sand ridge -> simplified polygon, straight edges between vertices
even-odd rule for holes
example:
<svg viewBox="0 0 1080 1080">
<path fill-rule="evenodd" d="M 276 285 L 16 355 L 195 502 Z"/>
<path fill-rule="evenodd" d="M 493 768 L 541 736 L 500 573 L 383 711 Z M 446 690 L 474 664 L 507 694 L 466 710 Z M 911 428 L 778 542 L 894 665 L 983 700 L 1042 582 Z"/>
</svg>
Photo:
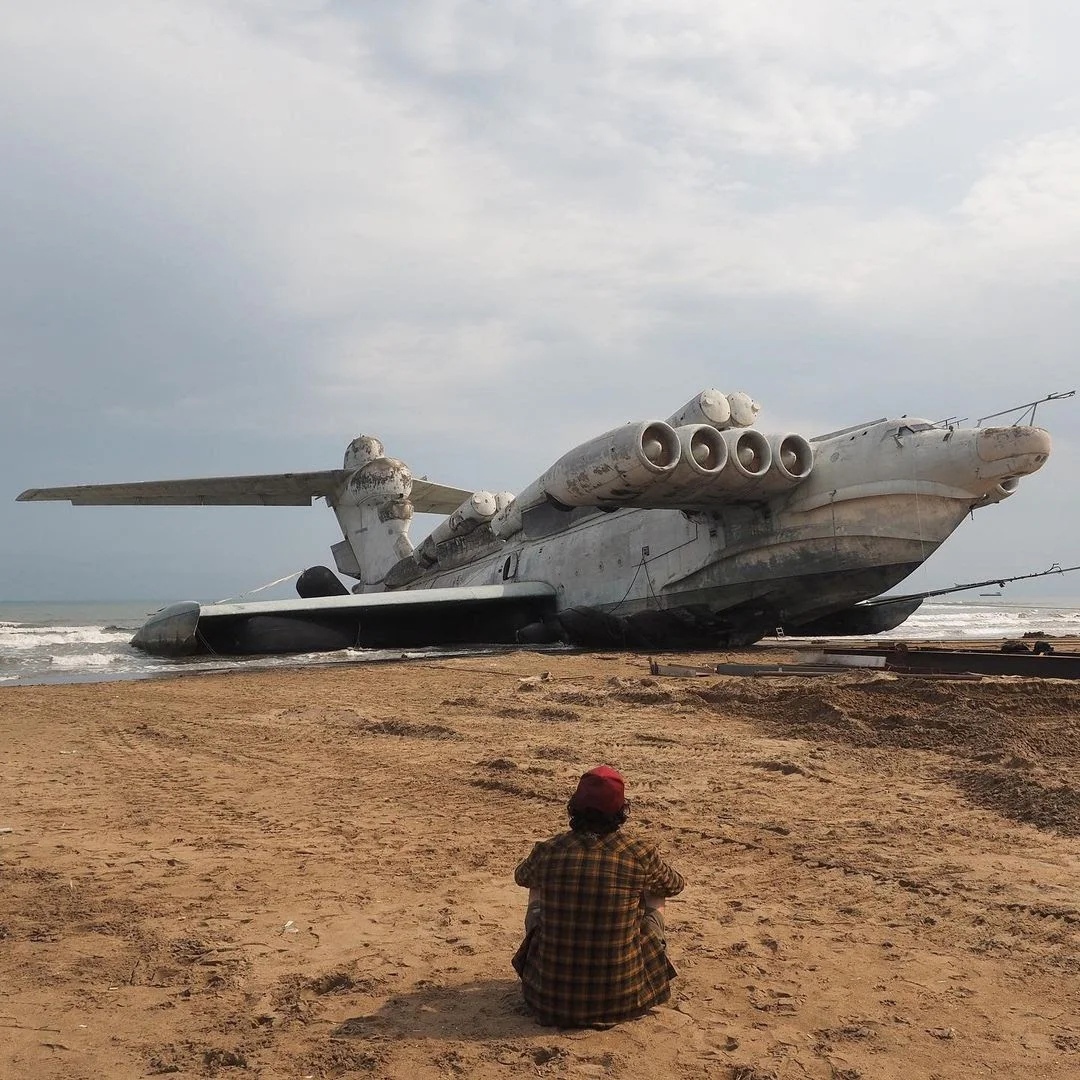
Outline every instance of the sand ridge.
<svg viewBox="0 0 1080 1080">
<path fill-rule="evenodd" d="M 642 655 L 511 653 L 505 655 L 127 683 L 0 689 L 0 828 L 0 929 L 0 1078 L 188 1076 L 335 1077 L 693 1077 L 1074 1077 L 1080 1069 L 1080 805 L 1075 777 L 1080 748 L 1080 686 L 1048 680 L 931 681 L 860 672 L 808 679 L 650 677 Z M 607 1031 L 564 1032 L 538 1026 L 523 1012 L 509 959 L 519 940 L 526 898 L 510 875 L 533 841 L 563 828 L 565 801 L 580 771 L 606 761 L 628 774 L 633 828 L 658 843 L 689 883 L 668 908 L 670 951 L 681 972 L 669 1007 Z"/>
</svg>

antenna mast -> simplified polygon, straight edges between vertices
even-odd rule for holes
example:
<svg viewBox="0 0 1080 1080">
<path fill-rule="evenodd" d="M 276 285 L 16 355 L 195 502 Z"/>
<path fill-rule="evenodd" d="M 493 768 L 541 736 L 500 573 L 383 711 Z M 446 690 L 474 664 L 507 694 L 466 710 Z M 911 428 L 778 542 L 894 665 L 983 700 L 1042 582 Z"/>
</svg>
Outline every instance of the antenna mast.
<svg viewBox="0 0 1080 1080">
<path fill-rule="evenodd" d="M 976 427 L 982 426 L 983 421 L 1015 413 L 1020 413 L 1010 426 L 1016 426 L 1026 423 L 1034 427 L 1036 410 L 1039 404 L 1071 398 L 1076 394 L 1076 389 L 1072 391 L 1052 393 L 1036 401 L 1017 406 L 979 418 L 976 422 Z"/>
</svg>

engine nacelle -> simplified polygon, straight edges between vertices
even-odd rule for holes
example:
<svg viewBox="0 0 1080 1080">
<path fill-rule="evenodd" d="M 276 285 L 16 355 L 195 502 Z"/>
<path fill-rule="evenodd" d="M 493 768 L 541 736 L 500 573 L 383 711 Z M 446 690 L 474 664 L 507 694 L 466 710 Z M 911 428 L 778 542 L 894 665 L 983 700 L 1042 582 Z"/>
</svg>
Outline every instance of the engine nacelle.
<svg viewBox="0 0 1080 1080">
<path fill-rule="evenodd" d="M 761 482 L 768 472 L 772 463 L 772 451 L 767 437 L 755 429 L 727 430 L 719 433 L 727 448 L 727 462 L 720 472 L 705 479 L 686 493 L 682 501 L 687 505 L 715 507 L 735 497 L 740 497 L 750 487 Z"/>
<path fill-rule="evenodd" d="M 516 503 L 524 510 L 548 497 L 566 506 L 618 506 L 635 505 L 642 494 L 677 468 L 681 457 L 680 437 L 672 427 L 661 421 L 631 423 L 603 434 L 575 448 L 563 456 L 536 481 L 518 496 Z"/>
<path fill-rule="evenodd" d="M 764 470 L 760 469 L 760 458 L 756 446 L 752 451 L 744 441 L 740 452 L 742 461 L 747 473 L 739 479 L 732 478 L 730 491 L 737 494 L 740 499 L 765 499 L 783 492 L 801 483 L 811 474 L 814 464 L 814 454 L 812 446 L 802 435 L 787 433 L 782 435 L 764 436 L 769 451 L 767 464 Z M 750 431 L 743 431 L 740 435 L 750 435 Z"/>
<path fill-rule="evenodd" d="M 639 508 L 659 508 L 683 505 L 687 492 L 697 489 L 722 472 L 728 463 L 729 451 L 722 433 L 710 424 L 686 424 L 675 429 L 681 448 L 680 459 L 676 468 L 658 480 L 630 504 Z"/>
<path fill-rule="evenodd" d="M 814 453 L 812 445 L 803 436 L 793 433 L 770 436 L 770 448 L 773 456 L 770 469 L 756 490 L 763 494 L 776 494 L 801 483 L 809 477 L 814 467 Z"/>
<path fill-rule="evenodd" d="M 808 477 L 813 469 L 814 457 L 812 445 L 801 435 L 790 433 L 769 438 L 773 454 L 773 469 L 779 472 L 786 481 L 792 484 L 800 482 Z"/>
</svg>

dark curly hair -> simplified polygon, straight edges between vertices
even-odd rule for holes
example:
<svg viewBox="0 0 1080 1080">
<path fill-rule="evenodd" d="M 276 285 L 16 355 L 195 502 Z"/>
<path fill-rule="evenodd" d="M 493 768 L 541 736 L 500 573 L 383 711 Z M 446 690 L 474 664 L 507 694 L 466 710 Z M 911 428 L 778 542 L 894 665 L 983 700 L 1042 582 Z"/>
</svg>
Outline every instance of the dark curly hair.
<svg viewBox="0 0 1080 1080">
<path fill-rule="evenodd" d="M 586 833 L 601 836 L 610 834 L 618 830 L 625 822 L 629 815 L 629 804 L 625 804 L 619 811 L 612 813 L 605 812 L 593 809 L 574 809 L 572 803 L 568 807 L 569 818 L 571 830 L 576 833 Z"/>
</svg>

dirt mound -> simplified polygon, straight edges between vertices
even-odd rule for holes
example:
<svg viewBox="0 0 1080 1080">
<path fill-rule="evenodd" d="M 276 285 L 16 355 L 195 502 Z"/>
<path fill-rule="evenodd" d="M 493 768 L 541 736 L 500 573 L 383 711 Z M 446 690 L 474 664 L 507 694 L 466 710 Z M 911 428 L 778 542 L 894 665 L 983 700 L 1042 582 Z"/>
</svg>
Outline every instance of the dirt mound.
<svg viewBox="0 0 1080 1080">
<path fill-rule="evenodd" d="M 1067 684 L 987 680 L 981 683 L 933 683 L 928 680 L 882 678 L 878 675 L 861 682 L 831 682 L 811 688 L 781 687 L 754 687 L 726 697 L 730 708 L 771 729 L 791 736 L 846 743 L 854 746 L 936 750 L 965 756 L 990 752 L 1008 752 L 1036 758 L 1080 756 L 1080 690 Z M 709 692 L 697 691 L 694 696 L 706 701 Z"/>
<path fill-rule="evenodd" d="M 637 704 L 670 704 L 678 700 L 673 692 L 661 686 L 653 678 L 632 679 L 613 677 L 607 682 L 607 693 L 609 698 L 616 701 Z"/>
<path fill-rule="evenodd" d="M 565 705 L 576 705 L 588 707 L 601 707 L 606 704 L 608 697 L 607 693 L 603 691 L 589 690 L 576 688 L 570 689 L 554 690 L 548 694 L 548 700 Z"/>
<path fill-rule="evenodd" d="M 1080 836 L 1080 788 L 1066 782 L 1045 781 L 1041 778 L 1020 772 L 1015 768 L 996 766 L 982 766 L 977 768 L 952 770 L 948 775 L 971 801 L 1017 821 L 1028 823 L 1042 829 L 1052 829 L 1065 836 Z"/>
<path fill-rule="evenodd" d="M 443 725 L 422 723 L 413 723 L 395 720 L 385 720 L 362 725 L 361 730 L 374 734 L 429 739 L 461 739 L 460 733 Z"/>
</svg>

